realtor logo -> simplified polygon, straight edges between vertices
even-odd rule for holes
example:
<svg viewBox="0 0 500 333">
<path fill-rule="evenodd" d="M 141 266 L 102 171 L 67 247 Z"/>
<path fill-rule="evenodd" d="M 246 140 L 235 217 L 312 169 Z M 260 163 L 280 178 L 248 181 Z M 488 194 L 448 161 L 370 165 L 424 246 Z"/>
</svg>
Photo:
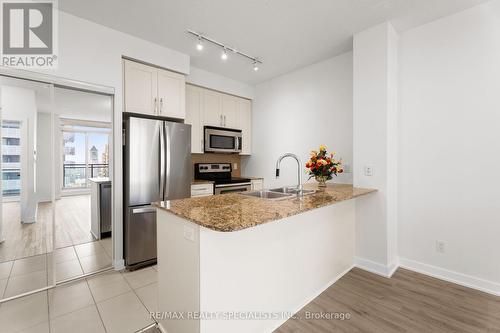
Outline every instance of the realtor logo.
<svg viewBox="0 0 500 333">
<path fill-rule="evenodd" d="M 41 1 L 23 0 L 25 1 L 7 0 L 0 0 L 1 4 L 2 30 L 2 59 L 1 63 L 3 66 L 18 67 L 27 67 L 54 68 L 57 58 L 55 51 L 56 37 L 56 2 L 49 0 Z"/>
</svg>

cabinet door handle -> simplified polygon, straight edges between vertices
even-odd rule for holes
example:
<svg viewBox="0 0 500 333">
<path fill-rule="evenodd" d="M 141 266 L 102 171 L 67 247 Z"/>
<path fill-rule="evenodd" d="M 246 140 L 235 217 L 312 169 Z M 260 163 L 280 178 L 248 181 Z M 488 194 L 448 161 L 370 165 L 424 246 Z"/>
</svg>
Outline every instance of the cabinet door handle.
<svg viewBox="0 0 500 333">
<path fill-rule="evenodd" d="M 219 121 L 220 126 L 223 126 L 223 117 L 221 113 L 220 118 L 220 123 Z"/>
<path fill-rule="evenodd" d="M 224 122 L 224 127 L 226 127 L 226 116 L 225 115 L 223 116 Z"/>
<path fill-rule="evenodd" d="M 162 114 L 163 112 L 163 98 L 160 98 L 160 107 L 159 114 Z"/>
<path fill-rule="evenodd" d="M 154 101 L 154 113 L 156 116 L 157 112 L 157 99 L 155 96 Z"/>
</svg>

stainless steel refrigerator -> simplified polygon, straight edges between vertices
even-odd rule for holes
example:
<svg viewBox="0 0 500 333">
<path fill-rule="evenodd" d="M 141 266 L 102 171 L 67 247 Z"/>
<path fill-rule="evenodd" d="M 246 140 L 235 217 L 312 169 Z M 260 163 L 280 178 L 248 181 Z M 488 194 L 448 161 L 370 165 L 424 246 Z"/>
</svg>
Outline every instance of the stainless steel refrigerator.
<svg viewBox="0 0 500 333">
<path fill-rule="evenodd" d="M 131 270 L 155 262 L 157 257 L 156 212 L 150 203 L 164 200 L 169 200 L 189 197 L 193 168 L 191 162 L 191 125 L 168 121 L 161 118 L 141 118 L 133 116 L 124 115 L 124 250 L 125 266 Z"/>
</svg>

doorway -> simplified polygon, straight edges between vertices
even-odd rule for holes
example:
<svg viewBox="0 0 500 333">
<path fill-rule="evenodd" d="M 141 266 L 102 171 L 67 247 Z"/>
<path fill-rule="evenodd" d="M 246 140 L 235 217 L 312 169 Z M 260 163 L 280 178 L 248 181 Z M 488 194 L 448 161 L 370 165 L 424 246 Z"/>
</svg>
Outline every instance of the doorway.
<svg viewBox="0 0 500 333">
<path fill-rule="evenodd" d="M 2 182 L 0 190 L 0 301 L 18 297 L 112 267 L 113 250 L 112 213 L 112 128 L 113 96 L 28 80 L 0 75 L 0 127 L 2 142 L 0 149 L 0 170 Z"/>
<path fill-rule="evenodd" d="M 53 250 L 53 221 L 52 214 L 53 204 L 51 196 L 53 179 L 50 165 L 52 156 L 51 141 L 51 110 L 45 105 L 53 96 L 53 85 L 13 78 L 0 76 L 1 130 L 2 140 L 0 166 L 2 182 L 1 188 L 0 259 L 0 299 L 14 297 L 53 286 L 55 282 L 50 263 Z M 49 122 L 42 128 L 38 122 L 38 113 L 42 110 L 48 114 Z"/>
</svg>

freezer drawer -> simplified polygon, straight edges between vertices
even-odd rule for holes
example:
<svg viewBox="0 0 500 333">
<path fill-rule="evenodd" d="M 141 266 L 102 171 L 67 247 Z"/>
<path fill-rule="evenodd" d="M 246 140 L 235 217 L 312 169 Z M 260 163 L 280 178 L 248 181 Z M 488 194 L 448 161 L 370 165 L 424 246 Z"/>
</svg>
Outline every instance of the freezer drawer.
<svg viewBox="0 0 500 333">
<path fill-rule="evenodd" d="M 128 213 L 126 217 L 125 234 L 125 263 L 128 268 L 147 264 L 157 259 L 156 210 L 153 206 L 149 206 L 129 207 L 128 209 Z"/>
</svg>

